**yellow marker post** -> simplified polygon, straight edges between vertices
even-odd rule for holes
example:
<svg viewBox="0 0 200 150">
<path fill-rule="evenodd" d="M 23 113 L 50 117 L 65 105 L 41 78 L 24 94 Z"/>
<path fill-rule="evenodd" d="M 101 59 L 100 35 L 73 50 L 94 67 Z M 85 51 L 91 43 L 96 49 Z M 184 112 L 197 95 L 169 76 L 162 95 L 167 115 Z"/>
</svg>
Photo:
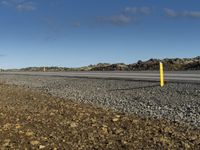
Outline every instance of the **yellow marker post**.
<svg viewBox="0 0 200 150">
<path fill-rule="evenodd" d="M 160 86 L 163 87 L 164 85 L 164 77 L 163 64 L 164 63 L 160 62 Z"/>
</svg>

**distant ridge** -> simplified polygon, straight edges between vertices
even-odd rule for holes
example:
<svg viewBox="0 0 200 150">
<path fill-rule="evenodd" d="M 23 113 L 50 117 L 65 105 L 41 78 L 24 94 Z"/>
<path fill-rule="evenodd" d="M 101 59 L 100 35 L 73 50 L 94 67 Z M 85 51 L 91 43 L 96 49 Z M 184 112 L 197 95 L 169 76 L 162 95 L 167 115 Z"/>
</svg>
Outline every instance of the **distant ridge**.
<svg viewBox="0 0 200 150">
<path fill-rule="evenodd" d="M 139 71 L 154 70 L 158 70 L 159 68 L 159 62 L 162 61 L 164 65 L 164 69 L 167 71 L 175 71 L 196 70 L 200 70 L 200 56 L 193 58 L 166 58 L 161 60 L 159 59 L 150 59 L 146 61 L 142 61 L 140 60 L 136 63 L 130 64 L 118 63 L 114 64 L 104 63 L 100 63 L 96 65 L 91 65 L 83 67 L 76 68 L 58 67 L 45 67 L 46 71 L 64 72 L 65 71 Z M 44 69 L 44 67 L 30 67 L 26 68 L 10 70 L 5 70 L 8 71 L 43 71 Z"/>
</svg>

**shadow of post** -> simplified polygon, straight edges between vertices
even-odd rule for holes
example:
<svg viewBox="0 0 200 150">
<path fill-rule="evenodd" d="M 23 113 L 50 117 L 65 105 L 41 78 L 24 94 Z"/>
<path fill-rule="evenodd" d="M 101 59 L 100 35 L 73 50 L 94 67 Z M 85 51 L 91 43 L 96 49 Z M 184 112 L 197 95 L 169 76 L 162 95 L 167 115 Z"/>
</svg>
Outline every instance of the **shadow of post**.
<svg viewBox="0 0 200 150">
<path fill-rule="evenodd" d="M 154 84 L 156 85 L 143 86 L 130 88 L 118 89 L 112 89 L 107 91 L 124 91 L 128 90 L 141 89 L 149 88 L 156 87 L 160 87 L 160 84 Z"/>
</svg>

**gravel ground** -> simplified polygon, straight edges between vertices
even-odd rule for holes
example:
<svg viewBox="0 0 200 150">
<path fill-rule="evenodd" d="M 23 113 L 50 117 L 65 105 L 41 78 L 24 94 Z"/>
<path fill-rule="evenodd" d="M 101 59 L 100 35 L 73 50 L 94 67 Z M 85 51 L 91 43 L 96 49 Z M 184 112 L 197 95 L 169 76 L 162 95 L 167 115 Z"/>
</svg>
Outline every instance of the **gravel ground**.
<svg viewBox="0 0 200 150">
<path fill-rule="evenodd" d="M 200 150 L 200 130 L 186 127 L 178 123 L 174 123 L 161 119 L 157 120 L 140 117 L 136 115 L 116 112 L 96 107 L 93 105 L 76 102 L 66 99 L 57 98 L 46 94 L 17 86 L 4 84 L 0 83 L 0 150 L 13 149 L 31 149 L 63 150 L 61 149 L 72 150 L 123 150 L 154 149 L 158 150 L 169 149 L 189 149 Z"/>
<path fill-rule="evenodd" d="M 137 114 L 141 116 L 153 118 L 165 118 L 173 122 L 180 122 L 188 124 L 198 128 L 200 127 L 200 84 L 172 83 L 168 83 L 162 88 L 159 87 L 159 83 L 155 82 L 144 82 L 130 81 L 114 80 L 92 79 L 75 78 L 55 77 L 34 76 L 12 75 L 1 75 L 0 78 L 1 81 L 5 81 L 10 84 L 20 85 L 32 89 L 42 91 L 57 97 L 66 98 L 76 101 L 87 103 L 106 108 L 113 109 L 120 112 L 124 112 L 133 114 Z"/>
</svg>

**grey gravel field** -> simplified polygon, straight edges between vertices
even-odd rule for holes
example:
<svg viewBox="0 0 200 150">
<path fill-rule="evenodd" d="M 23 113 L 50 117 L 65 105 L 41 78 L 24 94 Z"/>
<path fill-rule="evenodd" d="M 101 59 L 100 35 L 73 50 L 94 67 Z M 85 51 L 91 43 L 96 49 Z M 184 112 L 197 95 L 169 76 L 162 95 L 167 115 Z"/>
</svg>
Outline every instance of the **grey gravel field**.
<svg viewBox="0 0 200 150">
<path fill-rule="evenodd" d="M 0 82 L 5 82 L 9 84 L 19 85 L 28 88 L 45 92 L 54 96 L 64 98 L 68 98 L 75 101 L 79 101 L 85 103 L 89 103 L 108 109 L 113 109 L 117 111 L 128 113 L 132 113 L 137 114 L 141 116 L 155 118 L 164 118 L 172 121 L 176 121 L 188 124 L 198 128 L 200 127 L 200 83 L 168 83 L 162 88 L 160 87 L 158 82 L 149 82 L 116 80 L 96 79 L 72 78 L 60 77 L 38 76 L 12 75 L 0 75 Z"/>
</svg>

